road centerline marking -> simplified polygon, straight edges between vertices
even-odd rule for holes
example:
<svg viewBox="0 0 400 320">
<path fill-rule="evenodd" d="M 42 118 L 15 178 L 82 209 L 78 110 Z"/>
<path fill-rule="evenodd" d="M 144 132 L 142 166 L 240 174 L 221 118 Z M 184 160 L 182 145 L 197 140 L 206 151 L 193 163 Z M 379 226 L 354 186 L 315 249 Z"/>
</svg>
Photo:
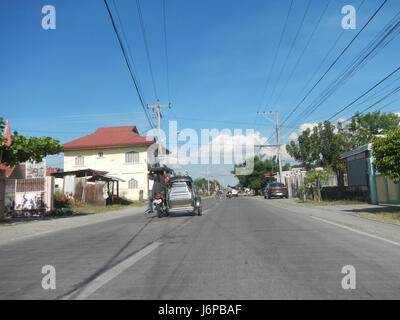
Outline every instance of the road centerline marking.
<svg viewBox="0 0 400 320">
<path fill-rule="evenodd" d="M 163 242 L 156 241 L 145 247 L 135 254 L 116 265 L 108 270 L 101 274 L 85 286 L 77 296 L 72 299 L 79 300 L 83 300 L 87 298 L 96 291 L 130 267 L 143 258 L 159 247 Z M 62 299 L 67 300 L 72 298 L 80 288 L 73 292 L 67 296 Z"/>
<path fill-rule="evenodd" d="M 394 241 L 378 236 L 365 232 L 346 226 L 336 223 L 335 223 L 319 217 L 311 216 L 311 218 L 324 222 L 328 224 L 334 225 L 341 228 L 366 236 L 383 241 L 398 246 L 400 246 L 400 243 L 395 241 Z"/>
</svg>

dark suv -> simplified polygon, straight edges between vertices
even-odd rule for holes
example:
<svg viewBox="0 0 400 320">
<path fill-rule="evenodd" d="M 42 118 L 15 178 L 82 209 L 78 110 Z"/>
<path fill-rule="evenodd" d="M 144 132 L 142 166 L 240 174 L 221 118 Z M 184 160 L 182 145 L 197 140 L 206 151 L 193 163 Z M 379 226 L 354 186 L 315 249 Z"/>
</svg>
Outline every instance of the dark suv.
<svg viewBox="0 0 400 320">
<path fill-rule="evenodd" d="M 264 190 L 264 197 L 265 199 L 269 199 L 274 197 L 278 197 L 283 198 L 283 197 L 288 198 L 288 190 L 286 186 L 282 183 L 276 182 L 272 182 L 274 183 L 269 183 L 265 189 Z"/>
</svg>

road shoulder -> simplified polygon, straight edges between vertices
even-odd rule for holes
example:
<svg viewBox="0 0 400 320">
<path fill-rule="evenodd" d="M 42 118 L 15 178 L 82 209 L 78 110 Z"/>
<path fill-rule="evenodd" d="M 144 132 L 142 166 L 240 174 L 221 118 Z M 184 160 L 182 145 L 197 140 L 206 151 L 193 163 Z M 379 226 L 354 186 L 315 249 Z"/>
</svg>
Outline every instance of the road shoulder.
<svg viewBox="0 0 400 320">
<path fill-rule="evenodd" d="M 49 233 L 93 224 L 126 217 L 133 215 L 143 214 L 145 207 L 132 207 L 123 210 L 113 211 L 82 216 L 59 218 L 50 220 L 32 221 L 32 222 L 8 226 L 2 226 L 0 229 L 0 245 L 9 243 L 11 241 L 20 240 L 36 236 L 40 236 Z"/>
<path fill-rule="evenodd" d="M 296 203 L 295 199 L 277 199 L 265 200 L 261 197 L 257 197 L 256 200 L 262 202 L 267 206 L 274 206 L 297 214 L 319 219 L 327 222 L 333 223 L 364 232 L 396 242 L 400 242 L 400 225 L 392 223 L 383 222 L 365 218 L 352 214 L 356 210 L 362 210 L 364 207 L 369 209 L 372 205 L 367 204 L 363 205 L 351 205 L 329 206 L 307 206 Z"/>
</svg>

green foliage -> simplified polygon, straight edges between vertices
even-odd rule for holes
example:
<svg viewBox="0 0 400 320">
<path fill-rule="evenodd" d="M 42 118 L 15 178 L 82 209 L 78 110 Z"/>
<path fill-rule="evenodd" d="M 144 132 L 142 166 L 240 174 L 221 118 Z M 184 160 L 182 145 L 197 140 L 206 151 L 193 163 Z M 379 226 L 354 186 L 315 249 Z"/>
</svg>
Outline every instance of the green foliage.
<svg viewBox="0 0 400 320">
<path fill-rule="evenodd" d="M 320 166 L 332 169 L 337 172 L 346 170 L 345 162 L 341 158 L 341 154 L 364 145 L 373 141 L 375 135 L 385 133 L 398 127 L 400 123 L 400 117 L 392 113 L 386 114 L 379 111 L 362 115 L 356 113 L 352 118 L 351 123 L 347 124 L 339 123 L 336 127 L 328 121 L 319 124 L 312 129 L 307 129 L 298 137 L 297 141 L 292 141 L 285 147 L 291 157 L 300 162 L 302 166 L 308 170 Z"/>
<path fill-rule="evenodd" d="M 299 136 L 297 142 L 292 141 L 285 147 L 290 156 L 302 163 L 300 164 L 308 170 L 314 167 L 320 166 L 327 167 L 337 170 L 344 169 L 345 165 L 344 161 L 340 158 L 341 153 L 348 151 L 343 148 L 345 144 L 343 135 L 335 132 L 337 128 L 328 121 L 323 122 L 325 123 L 319 123 L 312 131 L 308 128 Z"/>
<path fill-rule="evenodd" d="M 389 131 L 393 130 L 399 127 L 400 121 L 400 117 L 395 114 L 391 113 L 380 113 L 380 111 L 375 112 L 362 115 L 356 113 L 352 118 L 351 124 L 349 126 L 349 130 L 352 134 L 354 146 L 356 148 L 371 142 L 374 136 L 378 134 L 384 134 Z"/>
<path fill-rule="evenodd" d="M 194 187 L 198 189 L 205 188 L 207 189 L 208 186 L 208 182 L 206 178 L 198 178 L 193 180 Z M 218 185 L 221 189 L 221 183 L 217 180 L 213 179 L 212 181 L 210 178 L 209 182 L 209 186 L 214 188 L 216 186 L 214 185 Z"/>
<path fill-rule="evenodd" d="M 239 186 L 248 188 L 252 189 L 256 191 L 260 191 L 271 181 L 264 177 L 264 173 L 271 173 L 279 171 L 278 164 L 275 157 L 270 159 L 264 159 L 258 156 L 254 156 L 254 168 L 253 172 L 249 175 L 234 175 L 239 181 Z M 245 167 L 246 163 L 244 162 L 234 166 L 234 169 L 238 168 Z M 286 164 L 282 166 L 282 170 L 290 170 L 290 164 Z M 235 174 L 235 169 L 231 173 Z"/>
<path fill-rule="evenodd" d="M 306 172 L 306 175 L 304 179 L 304 183 L 312 187 L 316 187 L 318 183 L 320 185 L 321 185 L 329 180 L 329 177 L 334 173 L 329 169 L 325 168 L 322 170 L 310 169 L 310 170 Z"/>
<path fill-rule="evenodd" d="M 2 117 L 0 117 L 0 133 L 1 133 L 2 133 L 5 127 L 5 124 L 7 123 L 4 122 Z M 5 138 L 4 138 L 2 134 L 1 134 L 0 135 L 0 145 L 7 139 Z"/>
<path fill-rule="evenodd" d="M 8 147 L 4 145 L 0 145 L 1 163 L 3 163 L 10 167 L 25 161 L 31 160 L 36 161 L 40 161 L 48 155 L 57 154 L 63 151 L 63 147 L 60 144 L 58 140 L 55 140 L 49 137 L 44 137 L 39 138 L 35 137 L 28 138 L 18 134 L 16 131 L 12 135 L 12 145 Z M 2 118 L 0 118 L 0 130 L 1 136 L 3 136 L 4 123 Z"/>
<path fill-rule="evenodd" d="M 313 191 L 314 196 L 314 200 L 318 201 L 319 203 L 321 200 L 321 189 L 322 185 L 328 181 L 330 176 L 334 173 L 329 169 L 325 168 L 322 170 L 310 169 L 306 174 L 304 181 L 304 184 L 306 188 L 311 188 Z"/>
<path fill-rule="evenodd" d="M 388 133 L 386 138 L 379 138 L 374 141 L 373 146 L 373 154 L 375 158 L 374 165 L 377 170 L 382 174 L 395 181 L 396 183 L 400 183 L 400 128 L 396 128 L 398 129 L 393 130 Z"/>
</svg>

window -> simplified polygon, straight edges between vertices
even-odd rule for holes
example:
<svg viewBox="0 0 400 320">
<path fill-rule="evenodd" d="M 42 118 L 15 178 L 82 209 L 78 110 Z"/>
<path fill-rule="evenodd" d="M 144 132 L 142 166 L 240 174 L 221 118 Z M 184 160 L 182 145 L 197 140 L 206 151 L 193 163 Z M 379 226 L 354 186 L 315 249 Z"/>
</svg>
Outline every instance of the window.
<svg viewBox="0 0 400 320">
<path fill-rule="evenodd" d="M 130 189 L 134 189 L 138 188 L 138 181 L 132 178 L 132 180 L 131 178 L 128 182 L 128 188 Z"/>
<path fill-rule="evenodd" d="M 98 158 L 103 158 L 104 154 L 103 152 L 98 152 L 97 156 L 98 154 Z"/>
<path fill-rule="evenodd" d="M 75 158 L 75 166 L 84 166 L 84 157 L 81 155 L 77 156 Z"/>
<path fill-rule="evenodd" d="M 131 151 L 126 153 L 125 154 L 125 163 L 134 164 L 139 163 L 139 153 L 135 151 Z"/>
</svg>

